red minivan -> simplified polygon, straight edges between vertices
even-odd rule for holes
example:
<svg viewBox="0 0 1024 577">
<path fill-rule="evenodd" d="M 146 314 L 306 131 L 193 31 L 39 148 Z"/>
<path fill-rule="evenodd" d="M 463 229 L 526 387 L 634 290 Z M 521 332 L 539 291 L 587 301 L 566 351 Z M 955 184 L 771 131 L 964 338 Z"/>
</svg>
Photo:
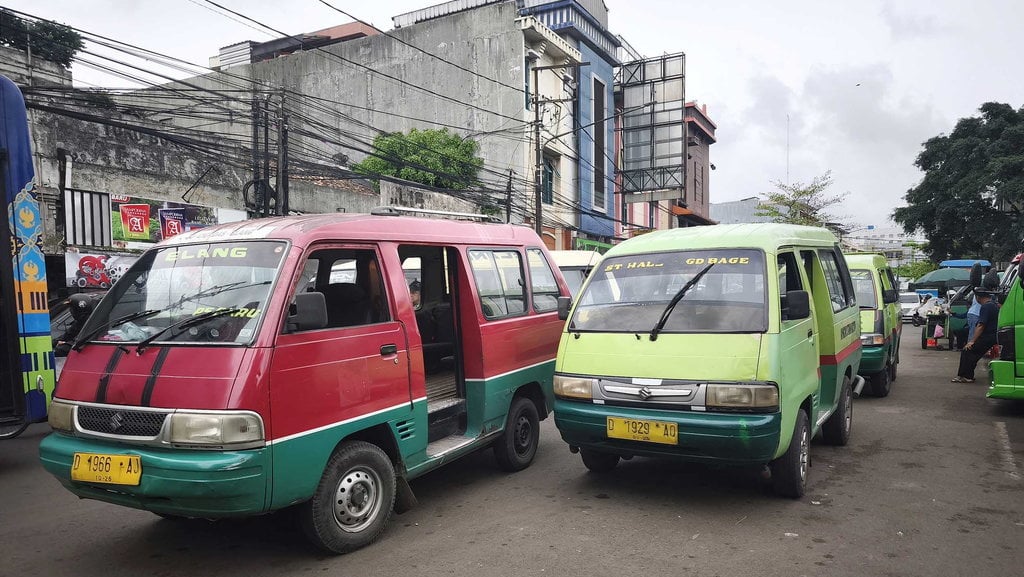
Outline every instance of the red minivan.
<svg viewBox="0 0 1024 577">
<path fill-rule="evenodd" d="M 259 514 L 296 505 L 301 526 L 316 545 L 340 554 L 370 543 L 382 533 L 394 509 L 410 506 L 414 499 L 406 481 L 472 451 L 491 446 L 500 467 L 514 472 L 531 464 L 538 446 L 538 423 L 552 408 L 552 376 L 560 331 L 556 301 L 569 292 L 538 235 L 521 226 L 398 216 L 341 214 L 275 218 L 220 225 L 181 234 L 146 252 L 97 306 L 68 357 L 50 408 L 51 434 L 40 443 L 41 464 L 75 495 L 151 511 L 161 516 L 215 518 Z"/>
</svg>

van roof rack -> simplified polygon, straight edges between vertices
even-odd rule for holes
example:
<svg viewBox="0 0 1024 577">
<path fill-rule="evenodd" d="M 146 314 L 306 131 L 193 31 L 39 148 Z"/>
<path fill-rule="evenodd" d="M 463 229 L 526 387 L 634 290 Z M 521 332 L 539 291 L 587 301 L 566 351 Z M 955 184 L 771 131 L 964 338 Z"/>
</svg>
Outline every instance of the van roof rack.
<svg viewBox="0 0 1024 577">
<path fill-rule="evenodd" d="M 435 210 L 398 206 L 381 206 L 371 209 L 370 214 L 376 216 L 400 216 L 404 214 L 419 215 L 437 217 L 444 217 L 460 219 L 472 219 L 479 220 L 483 222 L 502 223 L 500 219 L 492 215 Z"/>
</svg>

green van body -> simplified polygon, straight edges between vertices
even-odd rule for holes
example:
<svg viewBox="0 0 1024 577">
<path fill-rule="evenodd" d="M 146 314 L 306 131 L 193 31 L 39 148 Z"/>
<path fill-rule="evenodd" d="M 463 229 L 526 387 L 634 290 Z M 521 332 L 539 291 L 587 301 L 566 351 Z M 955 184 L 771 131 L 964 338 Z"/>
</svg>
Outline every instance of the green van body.
<svg viewBox="0 0 1024 577">
<path fill-rule="evenodd" d="M 885 257 L 878 254 L 847 254 L 845 258 L 853 279 L 860 312 L 862 353 L 859 374 L 870 380 L 872 394 L 883 397 L 889 394 L 892 381 L 896 380 L 902 326 L 897 283 Z"/>
<path fill-rule="evenodd" d="M 583 452 L 584 463 L 594 471 L 613 467 L 620 457 L 645 456 L 740 465 L 765 464 L 774 463 L 792 457 L 791 442 L 799 423 L 807 432 L 801 436 L 799 483 L 775 489 L 794 498 L 804 493 L 809 438 L 824 430 L 827 441 L 845 445 L 852 419 L 852 396 L 864 383 L 857 375 L 861 360 L 860 317 L 849 273 L 835 237 L 825 229 L 781 224 L 741 224 L 675 229 L 650 233 L 623 242 L 607 252 L 599 268 L 592 273 L 573 306 L 561 338 L 556 364 L 555 422 L 565 443 Z M 708 266 L 712 265 L 670 313 L 663 311 L 671 300 L 633 300 L 624 292 L 642 281 L 651 286 L 663 278 L 676 282 L 664 296 L 680 298 L 674 290 Z M 624 440 L 619 427 L 623 421 L 677 434 L 675 442 L 659 442 L 636 436 Z M 805 318 L 788 319 L 788 297 L 787 290 L 806 291 L 810 311 Z M 776 406 L 722 406 L 719 399 L 768 399 L 777 392 Z M 673 330 L 670 322 L 654 336 L 649 308 L 683 329 Z M 592 330 L 604 317 L 623 324 L 621 330 Z M 610 302 L 597 306 L 601 291 Z M 701 330 L 701 322 L 714 329 Z"/>
<path fill-rule="evenodd" d="M 986 394 L 989 398 L 1024 400 L 1024 293 L 1019 274 L 1007 275 L 1010 279 L 1001 286 L 1005 299 L 1001 306 L 998 319 L 997 341 L 1000 346 L 1000 357 L 991 361 L 989 367 L 991 384 Z"/>
</svg>

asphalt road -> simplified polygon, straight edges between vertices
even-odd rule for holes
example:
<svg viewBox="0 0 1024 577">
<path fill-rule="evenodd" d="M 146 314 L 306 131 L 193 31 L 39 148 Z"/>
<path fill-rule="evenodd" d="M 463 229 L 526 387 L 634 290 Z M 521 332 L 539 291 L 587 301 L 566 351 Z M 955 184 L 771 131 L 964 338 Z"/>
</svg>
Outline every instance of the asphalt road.
<svg viewBox="0 0 1024 577">
<path fill-rule="evenodd" d="M 511 475 L 498 471 L 490 452 L 478 453 L 413 482 L 420 507 L 395 517 L 380 542 L 343 557 L 327 557 L 311 549 L 283 515 L 222 522 L 163 520 L 151 514 L 73 498 L 37 462 L 37 445 L 48 427 L 36 424 L 19 439 L 0 442 L 0 575 L 82 576 L 243 575 L 462 575 L 478 577 L 517 575 L 641 575 L 1021 576 L 1024 562 L 1024 405 L 986 400 L 982 382 L 969 385 L 949 383 L 959 355 L 946 351 L 922 351 L 909 324 L 899 377 L 887 399 L 865 397 L 855 400 L 853 439 L 847 448 L 812 445 L 812 469 L 807 497 L 794 501 L 773 497 L 760 473 L 633 459 L 607 475 L 588 474 L 577 455 L 570 455 L 550 419 L 542 424 L 543 439 L 536 462 L 526 471 Z"/>
</svg>

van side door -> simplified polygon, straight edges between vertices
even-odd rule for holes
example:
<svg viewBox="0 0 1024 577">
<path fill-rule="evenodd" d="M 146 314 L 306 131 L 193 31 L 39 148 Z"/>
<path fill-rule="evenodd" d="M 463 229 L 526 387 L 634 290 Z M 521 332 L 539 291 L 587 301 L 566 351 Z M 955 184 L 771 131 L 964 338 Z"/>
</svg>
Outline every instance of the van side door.
<svg viewBox="0 0 1024 577">
<path fill-rule="evenodd" d="M 777 254 L 777 267 L 780 298 L 784 306 L 780 307 L 780 353 L 783 360 L 780 364 L 782 386 L 779 393 L 787 399 L 783 407 L 798 406 L 806 396 L 816 394 L 819 384 L 817 368 L 819 359 L 817 330 L 815 324 L 815 311 L 812 305 L 810 316 L 800 319 L 791 319 L 786 316 L 785 296 L 788 291 L 809 291 L 808 283 L 802 274 L 798 258 L 794 252 L 787 251 Z"/>
<path fill-rule="evenodd" d="M 893 350 L 892 357 L 894 361 L 897 356 L 902 328 L 902 321 L 901 304 L 898 302 L 885 304 L 884 313 L 886 326 L 891 332 L 889 336 L 892 340 L 892 348 Z M 890 267 L 887 266 L 879 271 L 881 281 L 883 290 L 891 290 L 895 291 L 898 300 L 898 284 Z"/>
<path fill-rule="evenodd" d="M 383 271 L 376 246 L 332 245 L 313 246 L 306 256 L 305 265 L 292 283 L 292 295 L 303 293 L 323 293 L 326 306 L 326 327 L 310 329 L 284 327 L 277 339 L 270 371 L 271 427 L 274 440 L 274 505 L 284 504 L 310 496 L 337 441 L 352 433 L 376 425 L 412 418 L 408 349 L 405 328 L 396 318 L 394 296 L 383 281 L 383 273 L 402 275 L 402 271 Z"/>
<path fill-rule="evenodd" d="M 820 389 L 814 422 L 819 425 L 818 421 L 830 412 L 835 405 L 842 382 L 847 372 L 854 376 L 859 367 L 860 327 L 859 314 L 852 286 L 852 280 L 845 266 L 845 260 L 838 256 L 834 249 L 801 250 L 805 269 L 811 281 L 812 299 L 819 336 L 819 357 L 821 380 Z M 852 365 L 850 357 L 856 352 L 856 363 Z"/>
</svg>

